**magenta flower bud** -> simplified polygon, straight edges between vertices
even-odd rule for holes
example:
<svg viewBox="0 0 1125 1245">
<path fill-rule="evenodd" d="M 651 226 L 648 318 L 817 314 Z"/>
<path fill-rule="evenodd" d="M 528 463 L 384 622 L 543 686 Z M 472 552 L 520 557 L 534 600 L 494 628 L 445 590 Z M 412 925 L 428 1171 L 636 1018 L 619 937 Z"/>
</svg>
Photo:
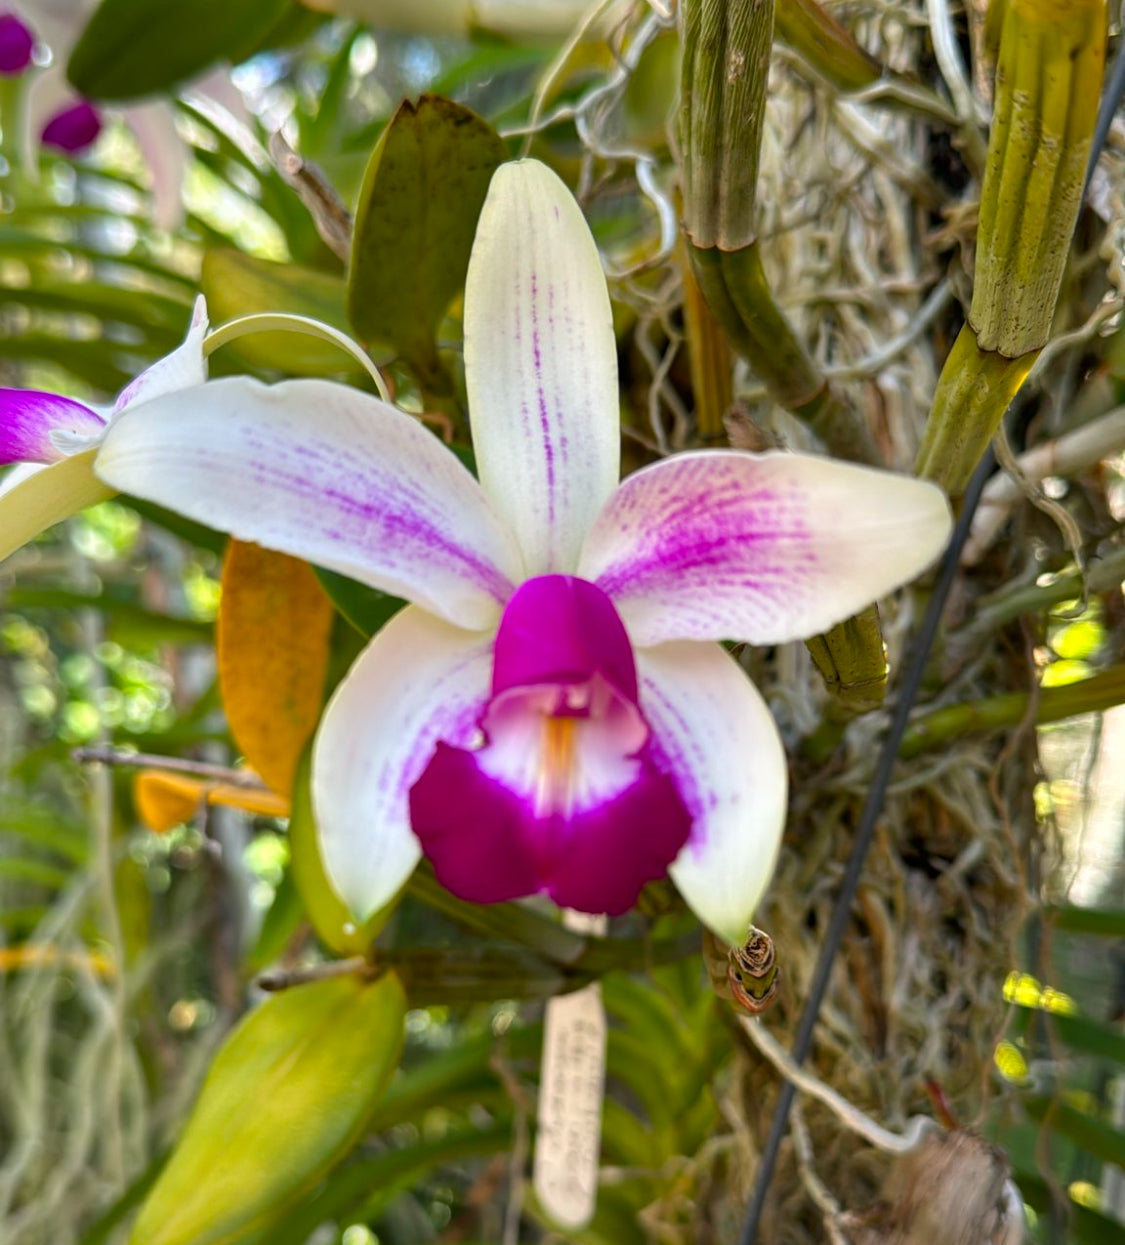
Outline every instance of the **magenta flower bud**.
<svg viewBox="0 0 1125 1245">
<path fill-rule="evenodd" d="M 12 13 L 0 13 L 0 75 L 17 75 L 23 72 L 31 62 L 34 45 L 34 37 L 28 27 Z"/>
<path fill-rule="evenodd" d="M 52 116 L 41 132 L 42 143 L 70 155 L 78 154 L 93 144 L 101 132 L 102 126 L 101 116 L 93 104 L 86 100 L 81 100 Z"/>
</svg>

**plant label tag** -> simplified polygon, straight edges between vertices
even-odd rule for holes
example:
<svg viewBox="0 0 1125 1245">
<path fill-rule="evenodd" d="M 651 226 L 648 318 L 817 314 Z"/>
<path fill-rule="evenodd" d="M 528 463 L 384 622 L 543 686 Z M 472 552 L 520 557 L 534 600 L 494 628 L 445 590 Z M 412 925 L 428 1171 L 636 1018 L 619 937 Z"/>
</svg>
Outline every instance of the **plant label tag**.
<svg viewBox="0 0 1125 1245">
<path fill-rule="evenodd" d="M 590 1223 L 596 1204 L 600 1151 L 602 1102 L 604 1095 L 607 1024 L 598 982 L 579 991 L 548 1001 L 545 1011 L 543 1049 L 538 1107 L 538 1127 L 532 1184 L 542 1209 L 560 1228 L 578 1229 Z M 566 911 L 563 922 L 572 930 L 600 935 L 606 932 L 606 918 Z"/>
</svg>

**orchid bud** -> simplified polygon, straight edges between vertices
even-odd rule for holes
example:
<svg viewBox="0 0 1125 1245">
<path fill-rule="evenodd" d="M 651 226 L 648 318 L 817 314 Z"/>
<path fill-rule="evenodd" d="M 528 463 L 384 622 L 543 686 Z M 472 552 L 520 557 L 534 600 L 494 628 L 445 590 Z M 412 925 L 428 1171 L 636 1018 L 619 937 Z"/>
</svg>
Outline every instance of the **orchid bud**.
<svg viewBox="0 0 1125 1245">
<path fill-rule="evenodd" d="M 12 13 L 0 13 L 0 75 L 18 75 L 25 71 L 31 63 L 34 46 L 34 37 L 26 25 Z"/>
</svg>

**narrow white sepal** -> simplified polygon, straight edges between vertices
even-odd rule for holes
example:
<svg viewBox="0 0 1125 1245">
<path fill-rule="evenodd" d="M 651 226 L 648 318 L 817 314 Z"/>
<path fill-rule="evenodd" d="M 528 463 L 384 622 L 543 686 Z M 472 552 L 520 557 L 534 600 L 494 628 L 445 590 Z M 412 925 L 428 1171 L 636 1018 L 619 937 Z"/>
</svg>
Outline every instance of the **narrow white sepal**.
<svg viewBox="0 0 1125 1245">
<path fill-rule="evenodd" d="M 464 336 L 466 380 L 473 443 L 482 487 L 519 539 L 529 575 L 573 572 L 584 534 L 615 487 L 619 476 L 620 436 L 616 349 L 607 285 L 594 241 L 576 200 L 556 174 L 535 160 L 502 165 L 494 176 L 479 221 L 466 281 Z"/>
</svg>

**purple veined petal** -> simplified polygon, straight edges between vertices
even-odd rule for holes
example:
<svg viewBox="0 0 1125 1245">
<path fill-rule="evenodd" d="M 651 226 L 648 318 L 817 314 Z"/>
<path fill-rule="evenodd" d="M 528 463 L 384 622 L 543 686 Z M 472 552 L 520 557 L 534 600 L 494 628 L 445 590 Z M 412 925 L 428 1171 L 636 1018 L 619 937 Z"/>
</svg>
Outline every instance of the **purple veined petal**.
<svg viewBox="0 0 1125 1245">
<path fill-rule="evenodd" d="M 67 155 L 77 155 L 94 144 L 101 132 L 103 124 L 99 110 L 88 100 L 80 99 L 52 115 L 41 129 L 40 140 L 44 146 L 51 147 Z"/>
<path fill-rule="evenodd" d="M 0 75 L 19 75 L 31 64 L 35 41 L 34 37 L 30 30 L 13 12 L 0 12 Z"/>
<path fill-rule="evenodd" d="M 787 768 L 783 746 L 767 705 L 737 663 L 718 644 L 679 642 L 637 651 L 642 703 L 653 732 L 653 746 L 668 774 L 674 779 L 692 818 L 691 837 L 668 871 L 683 897 L 704 924 L 730 943 L 741 943 L 775 866 L 786 814 Z"/>
<path fill-rule="evenodd" d="M 115 495 L 93 473 L 94 450 L 89 450 L 46 466 L 28 469 L 17 467 L 0 482 L 0 562 L 45 530 L 84 509 Z"/>
<path fill-rule="evenodd" d="M 495 902 L 543 892 L 563 906 L 586 912 L 619 914 L 631 908 L 643 884 L 663 876 L 686 840 L 692 822 L 673 782 L 648 749 L 649 729 L 636 702 L 636 670 L 628 638 L 610 603 L 594 586 L 562 576 L 548 576 L 525 583 L 508 604 L 497 636 L 491 698 L 481 721 L 481 739 L 466 747 L 443 740 L 410 793 L 411 824 L 440 881 L 455 895 L 477 902 Z"/>
<path fill-rule="evenodd" d="M 237 376 L 208 383 L 131 406 L 109 425 L 97 463 L 98 475 L 118 490 L 151 500 L 240 539 L 292 554 L 413 601 L 459 626 L 474 630 L 496 624 L 501 606 L 523 575 L 518 552 L 475 480 L 454 455 L 417 421 L 361 391 L 325 380 L 294 380 L 271 386 Z"/>
<path fill-rule="evenodd" d="M 133 105 L 120 109 L 122 118 L 135 137 L 150 176 L 153 208 L 153 222 L 161 230 L 174 230 L 184 221 L 183 187 L 187 163 L 187 149 L 176 127 L 174 107 L 164 100 L 154 100 L 146 103 Z"/>
<path fill-rule="evenodd" d="M 360 921 L 390 901 L 408 878 L 422 853 L 409 821 L 407 792 L 428 762 L 440 738 L 459 745 L 471 740 L 487 699 L 491 664 L 492 634 L 462 631 L 413 606 L 397 614 L 372 640 L 332 696 L 315 739 L 312 767 L 312 792 L 323 859 L 332 884 Z M 473 827 L 466 822 L 463 830 L 471 836 Z"/>
<path fill-rule="evenodd" d="M 189 328 L 183 342 L 166 356 L 158 360 L 125 386 L 117 397 L 110 415 L 111 422 L 127 408 L 174 392 L 201 384 L 207 379 L 208 371 L 203 349 L 204 340 L 209 330 L 209 322 L 205 298 L 201 295 L 195 299 Z"/>
<path fill-rule="evenodd" d="M 80 402 L 58 395 L 41 391 L 3 388 L 0 392 L 0 464 L 19 462 L 52 463 L 66 456 L 57 436 L 53 441 L 51 433 L 60 433 L 78 440 L 101 437 L 106 422 L 93 410 Z"/>
<path fill-rule="evenodd" d="M 616 350 L 607 287 L 596 248 L 578 205 L 556 174 L 531 160 L 501 166 L 495 174 L 479 221 L 467 277 L 464 326 L 466 379 L 474 448 L 482 486 L 520 540 L 529 575 L 573 571 L 583 536 L 618 481 L 620 453 Z"/>
<path fill-rule="evenodd" d="M 760 644 L 782 642 L 821 633 L 919 574 L 937 558 L 950 536 L 951 512 L 943 493 L 931 484 L 895 474 L 819 457 L 784 453 L 753 454 L 718 450 L 685 453 L 648 467 L 625 480 L 602 511 L 583 548 L 578 573 L 602 587 L 620 611 L 635 645 L 650 645 L 673 639 L 731 639 Z"/>
</svg>

